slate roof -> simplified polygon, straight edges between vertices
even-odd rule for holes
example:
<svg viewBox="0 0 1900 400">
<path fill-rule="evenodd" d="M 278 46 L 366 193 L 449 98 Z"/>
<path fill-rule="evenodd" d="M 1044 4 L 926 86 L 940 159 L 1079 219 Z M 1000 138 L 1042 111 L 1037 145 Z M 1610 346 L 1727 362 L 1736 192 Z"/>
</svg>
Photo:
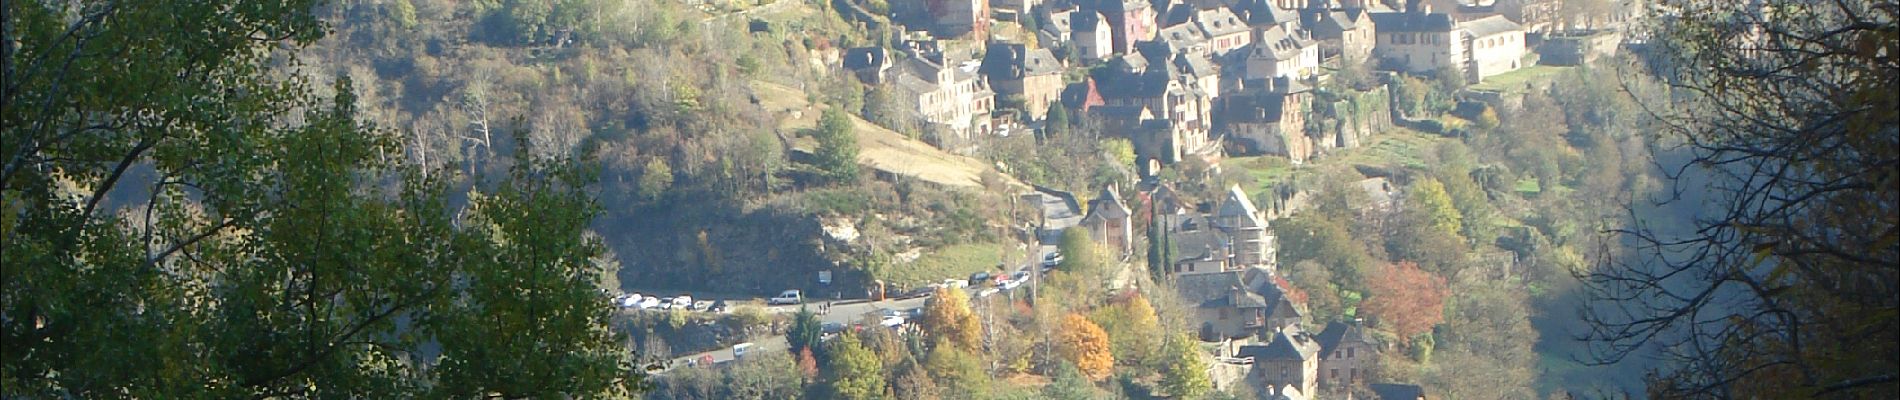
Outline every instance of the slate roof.
<svg viewBox="0 0 1900 400">
<path fill-rule="evenodd" d="M 1112 187 L 1104 187 L 1095 200 L 1090 201 L 1090 206 L 1089 213 L 1111 219 L 1126 218 L 1131 215 L 1129 210 L 1124 204 L 1117 191 Z"/>
<path fill-rule="evenodd" d="M 1382 383 L 1368 385 L 1369 389 L 1374 392 L 1375 396 L 1380 400 L 1417 400 L 1424 398 L 1424 392 L 1421 386 L 1406 384 L 1394 384 Z"/>
<path fill-rule="evenodd" d="M 1246 0 L 1237 5 L 1245 14 L 1245 19 L 1248 24 L 1255 26 L 1282 24 L 1297 21 L 1298 15 L 1292 11 L 1281 8 L 1271 0 Z"/>
<path fill-rule="evenodd" d="M 1274 93 L 1260 92 L 1241 95 L 1231 96 L 1222 109 L 1224 121 L 1236 123 L 1271 123 L 1280 121 L 1290 96 Z"/>
<path fill-rule="evenodd" d="M 1061 101 L 1066 107 L 1086 111 L 1094 107 L 1098 107 L 1104 105 L 1104 100 L 1097 89 L 1093 78 L 1084 78 L 1084 81 L 1070 84 L 1061 92 Z"/>
<path fill-rule="evenodd" d="M 1223 6 L 1214 8 L 1199 10 L 1194 12 L 1193 18 L 1197 26 L 1206 35 L 1211 37 L 1247 31 L 1249 28 L 1231 11 Z"/>
<path fill-rule="evenodd" d="M 1259 213 L 1256 207 L 1245 192 L 1237 185 L 1233 185 L 1229 189 L 1225 198 L 1216 214 L 1221 217 L 1242 216 L 1252 221 L 1258 226 L 1264 226 L 1264 222 L 1259 220 Z"/>
<path fill-rule="evenodd" d="M 1219 71 L 1214 62 L 1206 57 L 1183 54 L 1175 58 L 1175 63 L 1185 75 L 1196 77 L 1209 77 L 1218 76 Z"/>
<path fill-rule="evenodd" d="M 880 67 L 888 61 L 888 53 L 883 47 L 863 47 L 847 49 L 844 54 L 842 61 L 844 68 L 855 70 L 874 67 Z"/>
<path fill-rule="evenodd" d="M 1262 33 L 1261 40 L 1249 44 L 1252 48 L 1248 54 L 1276 60 L 1289 60 L 1299 57 L 1301 50 L 1313 44 L 1308 40 L 1278 27 L 1266 29 Z"/>
<path fill-rule="evenodd" d="M 1208 229 L 1189 232 L 1177 232 L 1169 233 L 1168 239 L 1175 255 L 1175 262 L 1202 260 L 1213 258 L 1225 259 L 1228 253 L 1226 236 L 1217 230 Z M 1234 286 L 1244 287 L 1237 274 L 1231 279 Z M 1225 292 L 1203 293 L 1204 296 L 1218 296 Z M 1198 290 L 1225 290 L 1225 288 L 1199 288 Z M 1210 300 L 1214 297 L 1210 297 L 1201 301 Z"/>
<path fill-rule="evenodd" d="M 1088 32 L 1093 33 L 1103 18 L 1098 12 L 1084 10 L 1075 12 L 1070 16 L 1070 25 L 1073 32 Z"/>
<path fill-rule="evenodd" d="M 1459 27 L 1464 28 L 1473 38 L 1481 38 L 1516 31 L 1523 31 L 1522 27 L 1518 24 L 1500 15 L 1493 15 L 1459 23 Z"/>
<path fill-rule="evenodd" d="M 1374 12 L 1369 14 L 1379 33 L 1398 32 L 1414 33 L 1423 32 L 1450 32 L 1455 25 L 1453 20 L 1449 14 L 1435 13 L 1396 12 Z"/>
<path fill-rule="evenodd" d="M 1031 49 L 1022 44 L 1006 43 L 994 43 L 988 46 L 980 70 L 983 74 L 1006 79 L 1018 79 L 1031 76 L 1042 76 L 1062 73 L 1063 67 L 1048 49 L 1040 48 Z"/>
<path fill-rule="evenodd" d="M 1174 278 L 1176 290 L 1182 296 L 1183 300 L 1190 304 L 1202 304 L 1227 296 L 1229 289 L 1245 286 L 1240 279 L 1242 271 L 1224 271 L 1215 273 L 1182 275 Z M 1183 234 L 1176 233 L 1168 239 L 1176 241 L 1177 249 Z"/>
<path fill-rule="evenodd" d="M 1360 324 L 1335 321 L 1330 323 L 1315 337 L 1321 347 L 1321 356 L 1325 358 L 1331 358 L 1334 352 L 1338 350 L 1340 343 L 1369 342 Z"/>
<path fill-rule="evenodd" d="M 1306 334 L 1295 329 L 1288 329 L 1274 333 L 1272 341 L 1268 345 L 1248 353 L 1249 347 L 1260 347 L 1258 346 L 1243 346 L 1241 352 L 1241 357 L 1253 356 L 1257 365 L 1261 361 L 1304 361 L 1318 356 L 1319 347 L 1316 341 Z"/>
</svg>

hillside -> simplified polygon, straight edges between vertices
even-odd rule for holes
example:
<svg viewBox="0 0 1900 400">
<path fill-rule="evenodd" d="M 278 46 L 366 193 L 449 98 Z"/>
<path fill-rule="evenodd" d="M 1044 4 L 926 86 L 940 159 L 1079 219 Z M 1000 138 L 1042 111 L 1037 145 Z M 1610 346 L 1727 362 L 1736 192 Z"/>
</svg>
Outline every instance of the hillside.
<svg viewBox="0 0 1900 400">
<path fill-rule="evenodd" d="M 995 171 L 995 167 L 973 158 L 952 154 L 865 120 L 861 116 L 851 114 L 861 148 L 859 158 L 861 163 L 881 172 L 912 177 L 929 182 L 956 187 L 981 188 L 983 172 Z M 780 84 L 754 80 L 752 86 L 763 107 L 773 114 L 781 131 L 792 132 L 815 127 L 822 109 L 812 107 L 805 92 Z M 1012 191 L 1027 190 L 1029 186 L 1014 178 L 998 174 Z M 809 152 L 815 142 L 807 138 L 797 138 L 793 145 L 794 150 Z"/>
</svg>

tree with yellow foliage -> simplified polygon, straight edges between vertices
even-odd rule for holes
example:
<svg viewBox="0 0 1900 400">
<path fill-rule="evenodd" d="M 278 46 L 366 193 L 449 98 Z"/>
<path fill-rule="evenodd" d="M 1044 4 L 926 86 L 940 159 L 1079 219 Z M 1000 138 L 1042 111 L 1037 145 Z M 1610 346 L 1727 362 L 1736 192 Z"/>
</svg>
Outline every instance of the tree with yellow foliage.
<svg viewBox="0 0 1900 400">
<path fill-rule="evenodd" d="M 1079 314 L 1072 313 L 1064 317 L 1057 338 L 1058 354 L 1063 359 L 1073 363 L 1092 380 L 1103 380 L 1112 373 L 1114 361 L 1106 333 L 1096 324 Z"/>
<path fill-rule="evenodd" d="M 925 306 L 922 325 L 929 336 L 940 345 L 948 344 L 957 346 L 963 351 L 976 351 L 980 345 L 981 324 L 972 311 L 967 294 L 962 290 L 947 288 L 939 288 Z"/>
</svg>

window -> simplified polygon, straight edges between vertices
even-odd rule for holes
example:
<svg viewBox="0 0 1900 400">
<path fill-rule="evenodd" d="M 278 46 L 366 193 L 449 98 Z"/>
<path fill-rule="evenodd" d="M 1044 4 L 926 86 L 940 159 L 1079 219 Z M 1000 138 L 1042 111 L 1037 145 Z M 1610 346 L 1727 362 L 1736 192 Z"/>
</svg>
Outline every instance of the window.
<svg viewBox="0 0 1900 400">
<path fill-rule="evenodd" d="M 1346 357 L 1349 358 L 1353 358 L 1355 353 L 1356 347 L 1349 347 L 1347 348 Z"/>
<path fill-rule="evenodd" d="M 1339 377 L 1339 370 L 1336 368 L 1330 369 L 1329 373 L 1330 375 L 1328 379 L 1331 380 L 1337 380 Z"/>
</svg>

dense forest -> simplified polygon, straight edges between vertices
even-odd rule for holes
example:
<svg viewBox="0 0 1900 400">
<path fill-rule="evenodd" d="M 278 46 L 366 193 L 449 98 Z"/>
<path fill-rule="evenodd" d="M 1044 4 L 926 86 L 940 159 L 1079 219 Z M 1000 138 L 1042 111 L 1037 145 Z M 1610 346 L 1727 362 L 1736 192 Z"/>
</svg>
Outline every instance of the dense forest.
<svg viewBox="0 0 1900 400">
<path fill-rule="evenodd" d="M 1095 114 L 1072 115 L 1057 103 L 1034 134 L 962 138 L 917 118 L 888 86 L 868 86 L 836 67 L 842 49 L 897 46 L 891 22 L 854 13 L 892 13 L 887 1 L 682 2 L 667 0 L 371 0 L 339 2 L 12 2 L 6 3 L 0 228 L 5 241 L 2 394 L 10 398 L 334 397 L 891 398 L 1257 398 L 1248 386 L 1217 390 L 1226 344 L 1197 339 L 1195 306 L 1172 290 L 1167 266 L 1179 257 L 1152 210 L 1134 210 L 1137 250 L 1124 258 L 1078 228 L 1060 233 L 1059 254 L 1032 288 L 995 297 L 924 284 L 1037 260 L 1028 185 L 1074 193 L 1106 191 L 1143 203 L 1164 186 L 1184 205 L 1207 208 L 1235 188 L 1274 212 L 1278 273 L 1269 283 L 1299 303 L 1303 326 L 1369 322 L 1382 356 L 1366 381 L 1419 384 L 1434 398 L 1887 398 L 1896 395 L 1897 297 L 1900 109 L 1900 7 L 1888 2 L 1768 1 L 1757 10 L 1678 1 L 1623 53 L 1512 84 L 1477 89 L 1458 74 L 1403 74 L 1344 64 L 1314 93 L 1330 101 L 1387 100 L 1395 127 L 1297 164 L 1270 156 L 1180 161 L 1143 176 L 1131 142 Z M 833 333 L 814 311 L 743 306 L 730 314 L 632 313 L 600 300 L 634 290 L 764 297 L 792 287 L 820 297 L 885 286 L 931 296 L 902 329 Z M 669 359 L 782 335 L 790 351 L 769 351 L 717 368 L 678 368 Z M 1063 73 L 1065 83 L 1107 74 L 1099 64 Z M 1032 17 L 998 27 L 999 37 L 1043 25 Z M 931 167 L 969 175 L 961 180 L 914 172 Z M 1565 1 L 1567 11 L 1590 14 L 1593 1 Z M 879 164 L 894 152 L 918 166 Z M 1000 114 L 1028 115 L 1022 104 L 1005 104 Z M 818 271 L 838 273 L 819 292 Z M 1378 396 L 1361 387 L 1330 395 Z"/>
</svg>

